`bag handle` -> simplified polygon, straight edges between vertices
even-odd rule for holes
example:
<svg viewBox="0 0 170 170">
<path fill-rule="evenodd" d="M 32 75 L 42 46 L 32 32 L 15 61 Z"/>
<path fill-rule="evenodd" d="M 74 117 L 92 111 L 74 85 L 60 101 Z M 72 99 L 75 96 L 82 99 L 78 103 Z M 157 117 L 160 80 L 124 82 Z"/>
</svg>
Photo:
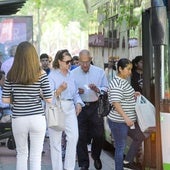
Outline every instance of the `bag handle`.
<svg viewBox="0 0 170 170">
<path fill-rule="evenodd" d="M 55 95 L 55 100 L 56 100 L 55 104 L 58 105 L 59 105 L 60 108 L 62 108 L 61 103 L 61 96 L 60 95 L 58 96 Z"/>
<path fill-rule="evenodd" d="M 138 95 L 136 101 L 137 104 L 146 104 L 147 102 L 146 98 L 142 95 Z"/>
</svg>

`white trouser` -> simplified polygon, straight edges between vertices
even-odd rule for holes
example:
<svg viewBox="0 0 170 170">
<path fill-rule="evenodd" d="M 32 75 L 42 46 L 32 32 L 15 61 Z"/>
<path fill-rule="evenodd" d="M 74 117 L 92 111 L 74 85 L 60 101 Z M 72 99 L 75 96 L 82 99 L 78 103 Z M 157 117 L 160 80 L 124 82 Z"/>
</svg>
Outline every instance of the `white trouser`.
<svg viewBox="0 0 170 170">
<path fill-rule="evenodd" d="M 67 170 L 73 170 L 75 169 L 76 149 L 78 138 L 78 129 L 77 118 L 73 101 L 61 101 L 62 107 L 65 114 L 65 130 L 67 143 L 66 146 L 66 152 L 65 156 L 64 169 Z M 51 151 L 52 169 L 55 170 L 63 170 L 62 157 L 61 141 L 62 137 L 62 131 L 56 131 L 50 128 L 49 127 L 50 146 Z"/>
<path fill-rule="evenodd" d="M 41 170 L 41 161 L 42 151 L 44 139 L 46 128 L 46 123 L 45 116 L 39 115 L 33 115 L 29 116 L 25 116 L 17 118 L 13 118 L 12 121 L 12 129 L 16 144 L 17 156 L 16 170 L 27 170 L 28 164 L 27 166 L 28 154 L 28 136 L 29 134 L 30 142 L 30 154 L 29 158 L 30 162 L 30 170 Z"/>
</svg>

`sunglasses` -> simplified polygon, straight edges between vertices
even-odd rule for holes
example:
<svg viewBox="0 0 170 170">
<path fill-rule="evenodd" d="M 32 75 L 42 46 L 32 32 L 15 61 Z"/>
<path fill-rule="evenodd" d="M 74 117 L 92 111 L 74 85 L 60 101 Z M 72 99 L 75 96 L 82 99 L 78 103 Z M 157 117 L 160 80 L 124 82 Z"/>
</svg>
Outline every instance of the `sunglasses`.
<svg viewBox="0 0 170 170">
<path fill-rule="evenodd" d="M 65 64 L 67 65 L 71 63 L 72 61 L 73 60 L 68 60 L 66 61 L 61 61 L 63 62 L 67 63 Z"/>
</svg>

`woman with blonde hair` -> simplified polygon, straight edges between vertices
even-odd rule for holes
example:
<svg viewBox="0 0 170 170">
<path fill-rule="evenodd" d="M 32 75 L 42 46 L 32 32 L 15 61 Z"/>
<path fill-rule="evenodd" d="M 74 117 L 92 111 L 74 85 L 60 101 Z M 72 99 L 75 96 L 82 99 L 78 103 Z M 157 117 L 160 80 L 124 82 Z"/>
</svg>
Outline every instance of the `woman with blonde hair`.
<svg viewBox="0 0 170 170">
<path fill-rule="evenodd" d="M 41 95 L 47 103 L 51 103 L 52 99 L 52 96 L 48 79 L 46 73 L 41 69 L 37 53 L 33 45 L 26 41 L 20 43 L 17 48 L 12 67 L 8 73 L 5 82 L 3 90 L 2 98 L 3 102 L 7 103 L 11 103 L 11 95 L 12 97 L 12 129 L 14 137 L 16 143 L 17 157 L 16 170 L 27 170 L 28 150 L 28 135 L 30 140 L 30 148 L 29 152 L 30 170 L 41 170 L 41 156 L 46 128 L 45 113 L 41 103 Z"/>
</svg>

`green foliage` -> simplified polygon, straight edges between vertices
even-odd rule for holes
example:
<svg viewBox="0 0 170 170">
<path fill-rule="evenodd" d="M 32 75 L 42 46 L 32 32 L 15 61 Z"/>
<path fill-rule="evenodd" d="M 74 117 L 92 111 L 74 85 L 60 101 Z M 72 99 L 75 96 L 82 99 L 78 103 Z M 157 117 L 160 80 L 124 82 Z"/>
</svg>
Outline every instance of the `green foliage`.
<svg viewBox="0 0 170 170">
<path fill-rule="evenodd" d="M 36 42 L 39 53 L 43 50 L 49 51 L 53 56 L 57 49 L 68 48 L 72 49 L 81 47 L 82 44 L 87 44 L 86 36 L 84 39 L 84 34 L 87 34 L 88 30 L 89 20 L 89 15 L 86 11 L 82 0 L 27 0 L 22 9 L 15 15 L 24 15 L 29 16 L 29 15 L 33 16 L 33 33 L 34 37 L 33 38 L 34 42 Z"/>
<path fill-rule="evenodd" d="M 40 19 L 40 23 L 44 25 L 46 23 L 49 25 L 54 22 L 56 21 L 60 21 L 64 26 L 67 26 L 68 25 L 70 21 L 76 21 L 80 22 L 80 24 L 83 30 L 88 30 L 88 20 L 89 16 L 86 12 L 83 2 L 80 0 L 56 0 L 48 0 L 50 1 L 44 0 L 27 0 L 24 6 L 18 14 L 29 15 L 30 15 L 30 10 L 31 12 L 36 19 L 37 15 L 37 9 L 39 9 Z"/>
<path fill-rule="evenodd" d="M 132 3 L 126 4 L 121 4 L 119 7 L 119 13 L 117 18 L 117 22 L 118 24 L 122 24 L 123 21 L 126 21 L 128 28 L 134 28 L 140 23 L 141 13 L 140 7 L 138 13 L 139 15 L 134 14 L 134 3 L 130 2 Z"/>
</svg>

